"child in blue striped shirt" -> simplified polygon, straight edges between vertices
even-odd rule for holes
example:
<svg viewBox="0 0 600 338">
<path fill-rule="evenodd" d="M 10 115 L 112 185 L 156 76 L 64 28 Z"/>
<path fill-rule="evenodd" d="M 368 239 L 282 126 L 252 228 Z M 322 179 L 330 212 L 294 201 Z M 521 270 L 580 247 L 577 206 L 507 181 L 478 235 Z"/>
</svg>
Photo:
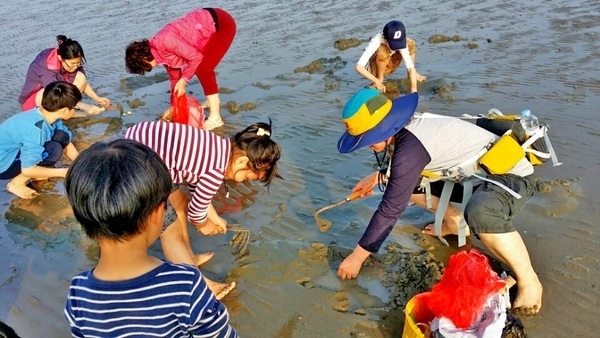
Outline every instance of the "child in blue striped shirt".
<svg viewBox="0 0 600 338">
<path fill-rule="evenodd" d="M 208 288 L 197 267 L 163 261 L 148 254 L 148 247 L 159 237 L 162 230 L 166 202 L 172 188 L 172 181 L 166 166 L 154 151 L 142 144 L 131 140 L 119 139 L 109 142 L 98 142 L 80 154 L 67 173 L 65 186 L 75 217 L 81 224 L 86 234 L 97 242 L 101 251 L 99 261 L 93 269 L 79 274 L 72 279 L 65 310 L 65 315 L 71 325 L 71 334 L 75 337 L 112 337 L 135 336 L 185 337 L 199 336 L 206 337 L 237 337 L 237 333 L 229 324 L 229 315 L 226 308 Z"/>
</svg>

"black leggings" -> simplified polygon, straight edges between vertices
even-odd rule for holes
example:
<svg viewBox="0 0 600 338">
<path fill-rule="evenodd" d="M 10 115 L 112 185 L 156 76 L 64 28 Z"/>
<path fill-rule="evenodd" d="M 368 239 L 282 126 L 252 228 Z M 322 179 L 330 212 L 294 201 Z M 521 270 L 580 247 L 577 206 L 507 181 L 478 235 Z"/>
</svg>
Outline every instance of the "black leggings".
<svg viewBox="0 0 600 338">
<path fill-rule="evenodd" d="M 56 130 L 51 140 L 44 144 L 44 150 L 42 154 L 42 161 L 36 165 L 48 167 L 53 165 L 61 159 L 64 149 L 70 142 L 68 134 L 61 130 Z M 20 150 L 15 159 L 8 169 L 1 173 L 0 174 L 0 179 L 4 180 L 13 178 L 21 173 L 21 167 Z"/>
</svg>

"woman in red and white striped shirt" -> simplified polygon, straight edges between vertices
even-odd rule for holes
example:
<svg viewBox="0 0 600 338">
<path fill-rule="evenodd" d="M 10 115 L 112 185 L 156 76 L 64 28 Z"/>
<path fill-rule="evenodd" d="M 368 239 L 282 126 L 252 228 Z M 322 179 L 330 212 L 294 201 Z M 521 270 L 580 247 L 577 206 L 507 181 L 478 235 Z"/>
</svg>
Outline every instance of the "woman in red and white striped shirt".
<svg viewBox="0 0 600 338">
<path fill-rule="evenodd" d="M 271 123 L 256 123 L 239 132 L 231 139 L 224 138 L 212 132 L 181 124 L 158 121 L 149 121 L 137 124 L 127 129 L 124 137 L 144 144 L 155 151 L 165 163 L 175 184 L 186 183 L 191 196 L 189 201 L 181 189 L 177 189 L 170 195 L 169 200 L 177 215 L 177 221 L 165 223 L 166 228 L 161 236 L 162 247 L 166 258 L 175 263 L 184 263 L 197 266 L 209 259 L 212 255 L 193 255 L 187 229 L 188 220 L 204 235 L 224 234 L 227 230 L 227 221 L 218 215 L 210 202 L 225 179 L 241 182 L 249 180 L 257 180 L 269 185 L 274 178 L 280 177 L 277 172 L 277 162 L 280 157 L 281 149 L 271 138 Z M 235 283 L 227 285 L 209 281 L 209 286 L 219 300 L 235 287 Z"/>
</svg>

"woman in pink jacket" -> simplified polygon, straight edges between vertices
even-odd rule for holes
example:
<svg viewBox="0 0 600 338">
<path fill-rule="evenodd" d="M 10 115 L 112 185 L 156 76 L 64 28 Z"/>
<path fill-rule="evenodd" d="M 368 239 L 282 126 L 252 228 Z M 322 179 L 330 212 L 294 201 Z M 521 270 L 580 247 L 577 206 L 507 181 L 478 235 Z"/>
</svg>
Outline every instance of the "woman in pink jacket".
<svg viewBox="0 0 600 338">
<path fill-rule="evenodd" d="M 203 88 L 206 99 L 202 106 L 209 108 L 209 115 L 204 124 L 203 129 L 210 130 L 222 126 L 223 122 L 220 112 L 220 103 L 216 78 L 215 69 L 231 45 L 236 32 L 236 23 L 230 14 L 220 8 L 203 8 L 195 10 L 176 20 L 169 23 L 152 38 L 133 42 L 127 46 L 125 61 L 128 72 L 143 75 L 159 65 L 164 65 L 170 78 L 172 91 L 178 96 L 185 94 L 187 84 L 195 74 L 198 78 Z"/>
</svg>

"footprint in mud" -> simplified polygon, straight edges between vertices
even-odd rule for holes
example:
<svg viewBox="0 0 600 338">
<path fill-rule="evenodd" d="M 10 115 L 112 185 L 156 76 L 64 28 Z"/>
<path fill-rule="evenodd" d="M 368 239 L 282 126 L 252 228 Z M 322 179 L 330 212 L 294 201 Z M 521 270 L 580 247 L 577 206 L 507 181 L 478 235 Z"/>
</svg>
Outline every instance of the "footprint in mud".
<svg viewBox="0 0 600 338">
<path fill-rule="evenodd" d="M 332 297 L 332 308 L 337 311 L 340 312 L 348 312 L 350 308 L 351 303 L 348 297 L 348 294 L 344 291 L 337 291 Z"/>
<path fill-rule="evenodd" d="M 528 203 L 528 208 L 535 213 L 546 216 L 556 216 L 566 214 L 576 210 L 579 206 L 579 201 L 583 196 L 583 188 L 573 180 L 562 180 L 542 181 L 537 182 L 538 186 L 539 192 L 532 197 Z"/>
</svg>

